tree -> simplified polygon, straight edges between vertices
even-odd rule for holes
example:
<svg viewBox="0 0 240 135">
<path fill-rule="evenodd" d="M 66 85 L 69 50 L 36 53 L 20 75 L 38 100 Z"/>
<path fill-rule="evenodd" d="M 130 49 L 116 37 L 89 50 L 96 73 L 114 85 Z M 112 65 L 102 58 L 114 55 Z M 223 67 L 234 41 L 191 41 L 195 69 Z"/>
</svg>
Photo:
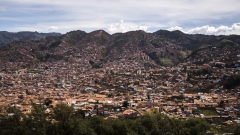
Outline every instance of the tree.
<svg viewBox="0 0 240 135">
<path fill-rule="evenodd" d="M 167 119 L 169 120 L 169 124 L 170 124 L 172 130 L 170 131 L 175 135 L 182 135 L 186 134 L 186 129 L 185 129 L 183 124 L 180 120 L 173 118 L 169 118 L 171 119 Z"/>
<path fill-rule="evenodd" d="M 210 124 L 205 121 L 207 120 L 200 118 L 191 118 L 189 119 L 184 123 L 184 127 L 188 129 L 189 130 L 189 134 L 192 135 L 205 134 L 206 131 L 210 129 Z"/>
<path fill-rule="evenodd" d="M 233 133 L 234 131 L 234 135 L 240 135 L 240 125 L 237 125 L 234 129 Z"/>
<path fill-rule="evenodd" d="M 129 105 L 128 101 L 123 101 L 123 102 L 122 106 L 127 108 Z"/>
<path fill-rule="evenodd" d="M 78 119 L 79 118 L 84 119 L 85 117 L 85 112 L 80 109 L 76 111 L 75 112 L 73 116 L 74 119 Z"/>
<path fill-rule="evenodd" d="M 70 134 L 71 130 L 70 126 L 71 119 L 74 113 L 74 108 L 72 106 L 70 107 L 65 104 L 61 103 L 59 104 L 57 104 L 56 107 L 53 108 L 54 113 L 54 117 L 57 122 L 58 133 Z"/>
<path fill-rule="evenodd" d="M 128 128 L 129 132 L 130 132 L 134 134 L 146 135 L 149 134 L 149 133 L 146 128 L 144 125 L 143 127 L 143 125 L 140 118 L 139 118 L 135 120 L 129 120 L 128 122 L 128 126 L 129 130 Z"/>
<path fill-rule="evenodd" d="M 0 134 L 5 135 L 5 134 L 8 135 L 7 134 L 11 135 L 16 134 L 20 135 L 31 134 L 26 129 L 24 123 L 23 124 L 22 120 L 24 116 L 19 109 L 14 106 L 15 107 L 10 107 L 6 109 L 7 113 L 6 115 L 1 117 L 0 126 Z"/>
<path fill-rule="evenodd" d="M 103 119 L 102 117 L 96 116 L 91 118 L 90 117 L 90 122 L 89 124 L 93 130 L 94 130 L 97 135 L 111 135 L 115 132 L 114 131 L 111 125 L 112 123 Z"/>
<path fill-rule="evenodd" d="M 224 102 L 225 101 L 221 100 L 218 105 L 219 107 L 224 108 L 225 106 Z"/>
<path fill-rule="evenodd" d="M 231 76 L 226 82 L 225 81 L 224 88 L 228 89 L 232 89 L 235 88 L 235 87 L 240 85 L 240 76 L 236 75 Z"/>
<path fill-rule="evenodd" d="M 150 95 L 148 93 L 147 96 L 148 100 L 150 100 Z"/>
<path fill-rule="evenodd" d="M 87 120 L 85 120 L 84 121 L 83 116 L 85 116 L 84 112 L 80 110 L 76 111 L 74 110 L 73 106 L 69 106 L 65 104 L 61 103 L 59 104 L 57 104 L 56 107 L 53 108 L 54 113 L 54 117 L 57 122 L 56 122 L 50 126 L 52 127 L 49 128 L 49 132 L 51 132 L 51 134 L 64 134 L 69 135 L 67 134 L 82 135 L 95 135 L 94 131 L 90 126 L 90 125 Z"/>
<path fill-rule="evenodd" d="M 128 133 L 128 129 L 127 124 L 128 123 L 127 120 L 124 120 L 116 119 L 111 121 L 112 124 L 111 125 L 114 130 L 112 131 L 114 131 L 114 135 L 126 135 Z"/>
<path fill-rule="evenodd" d="M 49 106 L 51 103 L 52 105 L 52 100 L 51 99 L 47 99 L 44 101 L 44 105 Z"/>
<path fill-rule="evenodd" d="M 93 62 L 95 61 L 90 60 L 89 59 L 89 63 L 92 65 L 96 64 Z"/>
<path fill-rule="evenodd" d="M 47 114 L 45 113 L 46 107 L 45 109 L 44 105 L 40 104 L 34 104 L 36 103 L 31 102 L 32 107 L 32 111 L 30 115 L 24 119 L 25 123 L 26 123 L 26 127 L 33 133 L 31 134 L 40 135 L 46 135 L 47 133 L 48 128 L 51 123 L 48 121 L 47 120 Z"/>
<path fill-rule="evenodd" d="M 147 130 L 150 131 L 152 130 L 154 126 L 154 122 L 152 118 L 149 114 L 142 116 L 141 120 L 141 124 L 145 127 L 146 127 Z"/>
<path fill-rule="evenodd" d="M 6 115 L 0 115 L 0 134 L 7 135 L 17 134 L 22 135 L 47 135 L 45 134 L 52 135 L 113 135 L 111 134 L 121 135 L 133 134 L 152 135 L 162 134 L 171 135 L 194 135 L 205 134 L 207 130 L 211 131 L 214 133 L 218 133 L 217 130 L 210 126 L 205 119 L 197 118 L 190 118 L 186 121 L 182 121 L 178 119 L 172 118 L 162 114 L 148 114 L 139 117 L 135 119 L 110 119 L 104 120 L 101 116 L 88 117 L 84 118 L 85 114 L 84 111 L 80 110 L 75 111 L 73 107 L 65 104 L 57 104 L 53 109 L 54 113 L 52 117 L 57 121 L 48 121 L 49 115 L 45 113 L 46 107 L 42 104 L 36 104 L 32 103 L 32 113 L 28 115 L 24 115 L 18 108 L 14 107 L 8 107 Z M 238 130 L 240 129 L 239 124 L 235 126 L 228 127 L 223 131 L 232 132 L 236 135 L 239 135 L 240 131 Z"/>
</svg>

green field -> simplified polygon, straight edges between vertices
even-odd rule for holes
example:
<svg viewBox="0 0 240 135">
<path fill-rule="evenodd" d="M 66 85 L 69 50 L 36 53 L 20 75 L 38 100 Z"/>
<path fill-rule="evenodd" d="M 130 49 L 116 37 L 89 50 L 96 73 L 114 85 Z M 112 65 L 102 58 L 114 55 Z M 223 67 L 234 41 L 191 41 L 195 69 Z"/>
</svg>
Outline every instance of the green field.
<svg viewBox="0 0 240 135">
<path fill-rule="evenodd" d="M 201 113 L 205 115 L 206 116 L 218 115 L 216 111 L 214 110 L 205 110 L 199 109 L 199 113 Z"/>
<path fill-rule="evenodd" d="M 170 60 L 172 59 L 166 58 L 160 58 L 160 59 L 164 66 L 165 65 L 173 65 L 172 61 Z"/>
</svg>

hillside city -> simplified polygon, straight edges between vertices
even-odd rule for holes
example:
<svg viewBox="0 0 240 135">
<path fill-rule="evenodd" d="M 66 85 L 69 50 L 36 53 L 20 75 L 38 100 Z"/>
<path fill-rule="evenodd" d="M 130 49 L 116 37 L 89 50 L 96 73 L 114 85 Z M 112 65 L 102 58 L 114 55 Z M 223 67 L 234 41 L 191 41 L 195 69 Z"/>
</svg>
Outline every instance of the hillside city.
<svg viewBox="0 0 240 135">
<path fill-rule="evenodd" d="M 32 108 L 32 103 L 41 104 L 45 101 L 50 101 L 50 104 L 46 105 L 45 113 L 49 114 L 49 121 L 53 120 L 51 116 L 53 109 L 57 104 L 62 103 L 73 106 L 75 110 L 83 110 L 86 117 L 92 117 L 96 115 L 109 119 L 123 117 L 130 118 L 134 118 L 142 116 L 146 114 L 159 113 L 175 118 L 183 120 L 190 118 L 203 118 L 211 123 L 220 118 L 223 126 L 240 124 L 240 62 L 240 49 L 226 46 L 204 46 L 187 57 L 183 61 L 176 64 L 147 66 L 143 63 L 153 63 L 154 59 L 137 49 L 131 54 L 131 49 L 123 51 L 122 55 L 108 56 L 116 59 L 105 62 L 101 62 L 101 53 L 98 49 L 108 46 L 98 46 L 98 42 L 94 42 L 79 53 L 75 53 L 76 49 L 70 49 L 74 53 L 67 56 L 69 60 L 63 60 L 36 62 L 33 56 L 27 55 L 27 50 L 32 48 L 26 45 L 33 42 L 24 40 L 22 47 L 16 48 L 14 51 L 6 53 L 5 57 L 1 59 L 0 69 L 0 108 L 1 114 L 6 114 L 6 107 L 16 107 L 25 114 L 31 114 Z M 182 51 L 184 49 L 176 45 L 172 45 L 167 41 L 162 43 L 170 44 L 167 49 L 164 45 L 160 50 L 165 48 L 164 52 L 161 56 L 169 59 L 173 58 L 165 52 L 167 50 L 174 55 L 178 54 L 174 49 Z M 30 68 L 20 66 L 30 61 L 34 61 L 38 64 Z M 56 56 L 58 52 L 62 55 L 64 51 L 69 50 L 69 48 L 59 49 L 55 53 Z M 68 45 L 64 39 L 60 45 L 63 48 Z M 112 50 L 110 54 L 115 52 Z M 48 53 L 44 51 L 40 53 Z"/>
</svg>

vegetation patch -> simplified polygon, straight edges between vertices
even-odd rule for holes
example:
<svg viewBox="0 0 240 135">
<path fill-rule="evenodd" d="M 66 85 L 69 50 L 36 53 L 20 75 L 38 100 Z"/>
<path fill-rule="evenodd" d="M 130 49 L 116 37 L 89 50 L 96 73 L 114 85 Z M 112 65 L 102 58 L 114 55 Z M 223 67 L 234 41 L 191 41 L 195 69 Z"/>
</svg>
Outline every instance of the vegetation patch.
<svg viewBox="0 0 240 135">
<path fill-rule="evenodd" d="M 89 64 L 91 64 L 92 68 L 96 68 L 97 69 L 102 68 L 102 63 L 95 63 L 94 61 L 90 60 L 89 59 Z"/>
<path fill-rule="evenodd" d="M 180 55 L 180 57 L 185 58 L 192 52 L 190 51 L 179 51 Z"/>
<path fill-rule="evenodd" d="M 224 39 L 223 41 L 222 39 L 222 41 L 218 43 L 218 47 L 221 48 L 225 47 L 230 46 L 230 47 L 234 45 L 235 43 L 232 41 Z"/>
<path fill-rule="evenodd" d="M 173 65 L 172 60 L 168 58 L 160 58 L 160 59 L 164 66 L 165 65 Z"/>
<path fill-rule="evenodd" d="M 118 118 L 113 118 L 109 117 L 105 119 L 101 115 L 100 111 L 98 116 L 91 116 L 91 114 L 88 118 L 83 110 L 74 110 L 73 106 L 69 106 L 65 104 L 57 104 L 55 107 L 47 108 L 51 110 L 51 114 L 46 113 L 46 107 L 43 105 L 51 106 L 52 102 L 51 100 L 47 100 L 42 104 L 36 104 L 32 103 L 32 109 L 31 113 L 27 114 L 23 114 L 19 109 L 15 107 L 10 107 L 6 109 L 7 114 L 0 115 L 1 120 L 0 123 L 0 134 L 34 134 L 63 135 L 67 134 L 92 135 L 128 135 L 132 134 L 149 135 L 156 135 L 160 134 L 173 135 L 191 135 L 206 134 L 206 132 L 214 133 L 215 134 L 230 133 L 239 134 L 240 125 L 235 125 L 217 128 L 217 126 L 211 125 L 205 119 L 199 118 L 190 118 L 184 121 L 175 118 L 171 118 L 166 115 L 161 114 L 156 112 L 152 114 L 147 114 L 135 118 L 127 117 L 123 115 L 119 115 Z M 208 110 L 202 110 L 205 114 L 210 115 L 213 113 Z M 220 120 L 219 123 L 220 125 L 222 120 Z M 13 115 L 7 115 L 9 114 L 15 114 Z"/>
<path fill-rule="evenodd" d="M 229 77 L 227 81 L 225 81 L 224 86 L 224 87 L 228 89 L 232 89 L 238 86 L 240 86 L 240 76 L 236 75 Z"/>
<path fill-rule="evenodd" d="M 156 52 L 150 52 L 152 53 L 147 53 L 147 54 L 156 64 L 161 65 L 162 65 L 162 63 L 160 59 L 159 58 L 159 57 Z"/>
<path fill-rule="evenodd" d="M 54 42 L 48 47 L 50 48 L 54 48 L 58 46 L 63 42 L 59 40 Z"/>
<path fill-rule="evenodd" d="M 216 111 L 211 109 L 199 109 L 199 111 L 198 109 L 199 113 L 201 113 L 205 115 L 206 116 L 218 115 Z"/>
</svg>

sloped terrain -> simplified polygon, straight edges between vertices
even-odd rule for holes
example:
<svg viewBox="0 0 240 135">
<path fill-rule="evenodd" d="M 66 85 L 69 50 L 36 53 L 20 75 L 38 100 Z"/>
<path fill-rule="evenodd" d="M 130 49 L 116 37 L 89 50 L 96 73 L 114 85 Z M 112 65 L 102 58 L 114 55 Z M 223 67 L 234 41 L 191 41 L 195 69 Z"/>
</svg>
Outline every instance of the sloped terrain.
<svg viewBox="0 0 240 135">
<path fill-rule="evenodd" d="M 158 30 L 160 31 L 156 31 L 155 34 L 160 36 L 164 38 L 165 40 L 173 43 L 180 46 L 192 51 L 196 50 L 203 46 L 214 45 L 216 45 L 223 40 L 228 40 L 234 42 L 238 44 L 240 44 L 240 36 L 236 35 L 225 36 L 221 35 L 219 36 L 211 35 L 193 34 L 186 34 L 180 31 L 176 31 Z"/>
<path fill-rule="evenodd" d="M 215 42 L 215 44 L 206 46 L 204 46 L 201 48 L 194 51 L 187 57 L 185 61 L 188 62 L 190 62 L 197 65 L 208 64 L 212 66 L 223 67 L 234 67 L 238 66 L 239 63 L 240 65 L 240 48 L 239 44 L 230 40 L 224 39 Z"/>
<path fill-rule="evenodd" d="M 43 62 L 55 62 L 59 61 L 66 62 L 73 62 L 85 65 L 91 65 L 92 68 L 100 68 L 104 66 L 113 64 L 120 65 L 125 63 L 125 61 L 142 66 L 172 66 L 182 62 L 192 62 L 196 64 L 201 64 L 208 63 L 212 61 L 223 62 L 227 62 L 231 65 L 236 63 L 239 47 L 240 40 L 239 36 L 235 35 L 226 36 L 192 35 L 185 34 L 179 31 L 174 31 L 172 32 L 164 30 L 160 30 L 154 33 L 147 33 L 143 31 L 133 31 L 125 33 L 118 33 L 111 35 L 102 30 L 99 30 L 88 33 L 80 30 L 72 31 L 60 36 L 49 36 L 39 40 L 24 40 L 14 41 L 5 45 L 0 48 L 0 61 L 3 68 L 8 67 L 10 62 L 11 67 L 33 67 Z"/>
<path fill-rule="evenodd" d="M 163 65 L 173 65 L 183 60 L 185 55 L 182 54 L 186 52 L 186 49 L 174 44 L 167 41 L 162 37 L 152 33 L 146 33 L 143 31 L 136 31 L 124 33 L 120 33 L 111 35 L 106 32 L 102 30 L 95 31 L 88 33 L 79 30 L 77 31 L 73 31 L 61 36 L 50 36 L 43 39 L 37 40 L 14 41 L 6 45 L 1 47 L 0 52 L 1 63 L 13 63 L 19 67 L 23 67 L 34 66 L 42 62 L 53 62 L 58 61 L 73 62 L 80 61 L 83 63 L 88 64 L 90 60 L 96 65 L 101 65 L 105 63 L 113 62 L 121 60 L 127 60 L 139 62 L 141 66 L 145 64 L 154 66 Z M 102 66 L 94 66 L 99 68 Z"/>
<path fill-rule="evenodd" d="M 25 31 L 27 32 L 20 32 L 14 33 L 12 32 L 0 31 L 0 46 L 13 41 L 20 40 L 26 40 L 31 39 L 38 40 L 48 36 L 59 36 L 62 34 L 58 33 L 45 33 L 31 32 Z"/>
</svg>

